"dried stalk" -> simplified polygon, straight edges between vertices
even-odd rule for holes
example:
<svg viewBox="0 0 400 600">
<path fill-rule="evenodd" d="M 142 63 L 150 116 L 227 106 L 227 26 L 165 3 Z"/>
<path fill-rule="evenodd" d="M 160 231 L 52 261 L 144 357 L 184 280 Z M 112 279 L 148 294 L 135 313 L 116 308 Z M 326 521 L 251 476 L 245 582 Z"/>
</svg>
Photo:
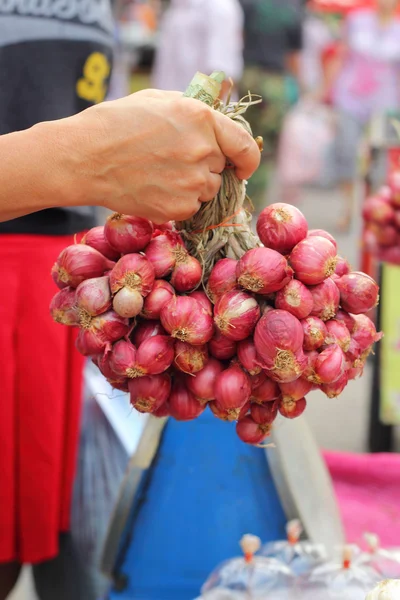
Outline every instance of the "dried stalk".
<svg viewBox="0 0 400 600">
<path fill-rule="evenodd" d="M 177 223 L 190 254 L 198 258 L 203 265 L 204 273 L 205 282 L 215 262 L 226 257 L 238 259 L 248 250 L 260 245 L 259 239 L 251 232 L 251 213 L 253 208 L 250 200 L 246 195 L 246 182 L 238 179 L 232 166 L 228 163 L 222 175 L 222 184 L 219 193 L 212 201 L 203 204 L 199 211 L 191 219 Z M 218 99 L 221 87 L 220 83 L 224 77 L 222 73 L 214 73 L 209 77 L 197 72 L 185 95 L 206 101 L 210 105 L 238 123 L 252 135 L 251 128 L 243 116 L 248 107 L 261 101 L 259 98 L 250 94 L 236 103 L 230 103 L 229 98 L 226 105 Z"/>
</svg>

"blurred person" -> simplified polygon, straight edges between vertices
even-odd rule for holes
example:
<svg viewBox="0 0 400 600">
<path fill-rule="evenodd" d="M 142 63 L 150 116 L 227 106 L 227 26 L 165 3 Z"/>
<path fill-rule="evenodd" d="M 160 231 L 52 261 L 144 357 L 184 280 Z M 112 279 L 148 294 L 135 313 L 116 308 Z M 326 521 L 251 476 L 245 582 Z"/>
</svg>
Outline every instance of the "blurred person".
<svg viewBox="0 0 400 600">
<path fill-rule="evenodd" d="M 248 185 L 248 193 L 258 210 L 265 204 L 269 177 L 276 155 L 283 119 L 291 103 L 297 99 L 300 70 L 300 54 L 303 44 L 302 20 L 303 16 L 303 0 L 240 0 L 243 8 L 245 17 L 244 72 L 240 87 L 240 95 L 243 96 L 249 92 L 262 96 L 262 102 L 248 109 L 246 116 L 255 134 L 263 136 L 264 148 L 261 165 L 257 172 Z"/>
<path fill-rule="evenodd" d="M 375 6 L 356 10 L 349 14 L 344 24 L 342 39 L 333 59 L 329 63 L 322 95 L 330 100 L 338 115 L 338 125 L 336 155 L 337 176 L 343 191 L 345 202 L 345 210 L 339 226 L 342 230 L 347 230 L 351 222 L 354 199 L 354 180 L 356 175 L 359 143 L 366 125 L 373 116 L 400 109 L 400 29 L 399 0 L 376 0 Z"/>
<path fill-rule="evenodd" d="M 239 0 L 172 0 L 161 21 L 158 47 L 153 70 L 153 85 L 157 88 L 185 91 L 195 72 L 199 71 L 206 74 L 219 70 L 225 72 L 227 79 L 231 78 L 235 84 L 241 77 L 243 65 L 243 15 Z M 231 85 L 227 80 L 224 84 L 222 94 L 226 94 Z"/>
</svg>

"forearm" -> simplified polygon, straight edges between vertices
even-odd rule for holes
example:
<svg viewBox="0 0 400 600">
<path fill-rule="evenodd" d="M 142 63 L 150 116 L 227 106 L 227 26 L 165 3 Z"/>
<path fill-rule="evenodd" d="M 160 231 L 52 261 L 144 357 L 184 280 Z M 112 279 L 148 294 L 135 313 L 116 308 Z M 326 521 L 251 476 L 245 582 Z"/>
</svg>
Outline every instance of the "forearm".
<svg viewBox="0 0 400 600">
<path fill-rule="evenodd" d="M 61 121 L 39 124 L 27 130 L 0 136 L 0 221 L 11 219 L 40 210 L 57 206 L 71 206 L 79 204 L 79 192 L 74 190 L 73 182 L 74 178 L 79 179 L 79 170 L 73 155 L 70 151 L 73 145 L 73 133 L 67 119 Z"/>
</svg>

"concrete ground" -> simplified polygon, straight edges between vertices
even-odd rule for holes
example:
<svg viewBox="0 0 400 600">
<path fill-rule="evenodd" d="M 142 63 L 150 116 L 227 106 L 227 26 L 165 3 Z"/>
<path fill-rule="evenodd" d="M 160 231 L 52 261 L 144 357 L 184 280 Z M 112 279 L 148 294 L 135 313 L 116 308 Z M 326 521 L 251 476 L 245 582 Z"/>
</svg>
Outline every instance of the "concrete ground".
<svg viewBox="0 0 400 600">
<path fill-rule="evenodd" d="M 332 450 L 343 450 L 355 452 L 362 452 L 366 450 L 366 441 L 369 411 L 371 376 L 370 370 L 367 368 L 364 376 L 360 379 L 350 383 L 341 396 L 334 400 L 329 400 L 320 392 L 311 393 L 306 415 L 321 448 Z M 336 237 L 340 254 L 348 259 L 354 268 L 358 268 L 360 252 L 359 241 L 360 222 L 356 219 L 350 232 L 344 235 L 335 230 L 335 224 L 340 216 L 341 204 L 341 198 L 339 192 L 312 190 L 307 190 L 303 194 L 299 207 L 306 215 L 311 228 L 321 228 L 329 230 Z M 26 569 L 17 588 L 8 600 L 38 600 L 33 590 L 32 580 L 30 572 Z M 361 214 L 358 209 L 356 213 Z"/>
</svg>

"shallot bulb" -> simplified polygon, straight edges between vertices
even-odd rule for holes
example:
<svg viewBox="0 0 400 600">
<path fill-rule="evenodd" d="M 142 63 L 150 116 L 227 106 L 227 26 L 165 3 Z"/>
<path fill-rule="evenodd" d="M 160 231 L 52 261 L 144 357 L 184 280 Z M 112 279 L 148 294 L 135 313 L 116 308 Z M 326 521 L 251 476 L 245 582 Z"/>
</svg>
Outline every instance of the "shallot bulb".
<svg viewBox="0 0 400 600">
<path fill-rule="evenodd" d="M 55 322 L 70 326 L 77 326 L 79 323 L 79 317 L 75 302 L 75 289 L 66 286 L 65 288 L 56 293 L 52 299 L 50 305 L 50 312 L 52 317 Z"/>
<path fill-rule="evenodd" d="M 211 338 L 213 334 L 213 322 L 210 316 L 201 306 L 197 301 L 189 296 L 174 296 L 162 309 L 160 318 L 163 326 L 170 335 L 175 338 L 193 345 L 202 345 L 208 342 Z"/>
<path fill-rule="evenodd" d="M 312 229 L 314 230 L 309 230 L 307 238 L 308 237 L 316 237 L 314 236 L 322 237 L 328 240 L 332 243 L 335 248 L 336 252 L 337 250 L 337 243 L 335 239 L 330 233 L 325 230 L 321 229 Z"/>
<path fill-rule="evenodd" d="M 336 256 L 336 248 L 330 241 L 323 237 L 317 236 L 312 236 L 300 242 L 293 250 L 290 256 L 290 263 L 295 273 L 295 277 L 307 285 L 317 285 L 329 277 L 334 273 L 337 261 Z"/>
<path fill-rule="evenodd" d="M 321 390 L 325 393 L 328 398 L 334 398 L 338 396 L 342 393 L 346 386 L 349 380 L 349 371 L 345 371 L 335 382 L 328 384 L 321 384 Z"/>
<path fill-rule="evenodd" d="M 315 372 L 316 376 L 315 383 L 322 383 L 329 384 L 338 380 L 342 375 L 346 367 L 346 361 L 345 356 L 340 346 L 336 344 L 331 344 L 326 349 L 321 352 L 315 362 Z"/>
<path fill-rule="evenodd" d="M 195 291 L 190 294 L 191 298 L 193 298 L 199 302 L 199 303 L 206 312 L 211 316 L 213 316 L 213 306 L 207 295 L 204 291 L 198 290 L 200 291 Z"/>
<path fill-rule="evenodd" d="M 114 342 L 128 334 L 130 329 L 129 320 L 121 317 L 111 310 L 99 316 L 93 318 L 82 326 L 82 324 L 76 342 L 76 346 L 79 352 L 85 356 L 92 356 L 103 353 Z"/>
<path fill-rule="evenodd" d="M 194 257 L 188 254 L 185 260 L 181 262 L 177 262 L 172 273 L 171 279 L 171 283 L 176 290 L 181 293 L 190 291 L 197 287 L 201 283 L 203 270 L 199 261 Z"/>
<path fill-rule="evenodd" d="M 236 275 L 237 261 L 230 258 L 225 258 L 216 262 L 210 274 L 207 285 L 207 293 L 214 304 L 218 299 L 221 296 L 226 292 L 233 290 L 237 287 L 237 280 Z"/>
<path fill-rule="evenodd" d="M 159 278 L 165 277 L 171 273 L 177 263 L 183 262 L 187 259 L 188 254 L 181 237 L 178 233 L 168 231 L 163 234 L 156 237 L 149 243 L 145 250 L 145 255 L 152 264 L 154 268 L 156 277 Z"/>
<path fill-rule="evenodd" d="M 156 335 L 158 336 L 153 336 L 144 341 L 137 349 L 135 370 L 133 374 L 128 376 L 137 376 L 161 374 L 169 368 L 173 362 L 174 358 L 174 341 L 168 336 Z"/>
<path fill-rule="evenodd" d="M 83 244 L 75 244 L 67 247 L 62 251 L 52 269 L 52 276 L 54 281 L 61 289 L 68 286 L 75 288 L 84 280 L 103 276 L 106 271 L 113 268 L 114 262 L 110 261 L 94 248 Z"/>
<path fill-rule="evenodd" d="M 356 322 L 353 315 L 351 315 L 345 311 L 340 309 L 336 314 L 334 318 L 339 321 L 343 321 L 345 324 L 351 335 L 355 331 Z"/>
<path fill-rule="evenodd" d="M 222 295 L 215 304 L 214 311 L 214 320 L 217 327 L 221 334 L 234 341 L 239 341 L 245 339 L 251 335 L 260 316 L 260 310 L 257 301 L 251 296 L 245 292 L 233 290 Z"/>
<path fill-rule="evenodd" d="M 98 251 L 104 256 L 108 259 L 114 261 L 120 259 L 120 253 L 111 246 L 108 242 L 105 236 L 104 231 L 104 226 L 96 226 L 89 230 L 84 236 L 81 241 L 81 244 L 85 244 L 94 248 Z"/>
<path fill-rule="evenodd" d="M 313 388 L 313 383 L 301 378 L 290 383 L 283 383 L 279 384 L 281 392 L 283 402 L 287 402 L 292 401 L 296 402 L 300 400 L 310 392 Z"/>
<path fill-rule="evenodd" d="M 292 355 L 286 351 L 278 350 L 274 368 L 270 370 L 265 370 L 268 376 L 275 381 L 279 383 L 289 383 L 294 381 L 300 377 L 303 374 L 304 370 L 307 366 L 307 360 L 302 349 L 300 349 Z"/>
<path fill-rule="evenodd" d="M 326 326 L 328 333 L 325 339 L 325 344 L 330 344 L 337 343 L 345 353 L 349 350 L 351 339 L 350 333 L 344 322 L 333 319 L 326 322 Z"/>
<path fill-rule="evenodd" d="M 341 305 L 344 310 L 353 314 L 361 314 L 367 312 L 376 306 L 379 300 L 379 287 L 373 279 L 365 273 L 359 272 L 352 272 L 343 276 L 336 283 L 340 293 L 340 301 Z"/>
<path fill-rule="evenodd" d="M 262 243 L 267 247 L 277 251 L 283 254 L 287 254 L 302 240 L 307 236 L 308 226 L 306 219 L 299 209 L 291 205 L 282 203 L 275 203 L 263 209 L 258 218 L 257 223 L 257 233 Z"/>
<path fill-rule="evenodd" d="M 369 224 L 368 228 L 374 235 L 376 240 L 379 245 L 385 247 L 389 247 L 397 244 L 399 239 L 399 235 L 397 229 L 392 225 L 387 225 Z"/>
<path fill-rule="evenodd" d="M 126 254 L 139 252 L 145 248 L 151 240 L 153 233 L 153 226 L 151 222 L 144 218 L 137 217 L 130 215 L 124 215 L 115 213 L 108 217 L 104 229 L 104 234 L 106 239 L 111 246 L 121 254 Z"/>
<path fill-rule="evenodd" d="M 236 273 L 238 284 L 243 288 L 249 291 L 260 294 L 269 294 L 277 291 L 284 287 L 290 280 L 293 275 L 293 271 L 289 266 L 286 259 L 280 254 L 274 250 L 261 247 L 252 249 L 247 251 L 238 262 Z"/>
<path fill-rule="evenodd" d="M 137 324 L 133 331 L 132 336 L 132 340 L 136 347 L 139 347 L 142 342 L 149 338 L 153 336 L 160 335 L 166 335 L 166 332 L 159 321 L 145 321 Z"/>
<path fill-rule="evenodd" d="M 366 200 L 363 206 L 363 216 L 366 221 L 372 221 L 383 225 L 392 223 L 394 219 L 394 210 L 391 205 L 389 201 L 381 197 L 377 196 L 373 196 Z"/>
<path fill-rule="evenodd" d="M 233 364 L 225 370 L 220 373 L 216 378 L 214 390 L 216 402 L 219 408 L 228 409 L 234 409 L 241 408 L 249 401 L 251 393 L 251 386 L 249 376 L 237 365 Z"/>
<path fill-rule="evenodd" d="M 349 262 L 344 258 L 340 256 L 337 256 L 337 261 L 335 269 L 335 275 L 341 277 L 351 271 L 351 268 Z"/>
<path fill-rule="evenodd" d="M 269 370 L 282 368 L 292 366 L 295 362 L 295 353 L 301 349 L 304 337 L 302 325 L 292 314 L 286 311 L 280 309 L 269 311 L 262 316 L 255 329 L 254 340 L 257 352 L 264 363 L 265 368 Z"/>
<path fill-rule="evenodd" d="M 188 374 L 193 374 L 202 370 L 206 365 L 208 361 L 208 352 L 207 345 L 197 346 L 193 346 L 185 342 L 177 340 L 175 343 L 175 354 L 174 363 L 177 368 L 181 371 Z"/>
<path fill-rule="evenodd" d="M 155 279 L 154 269 L 150 261 L 146 257 L 139 254 L 128 254 L 120 259 L 110 273 L 110 284 L 112 293 L 115 294 L 121 289 L 125 287 L 138 291 L 144 298 L 149 294 L 153 287 Z"/>
<path fill-rule="evenodd" d="M 374 324 L 371 319 L 367 316 L 363 314 L 353 315 L 352 317 L 355 323 L 352 335 L 353 340 L 356 342 L 359 348 L 362 352 L 366 350 L 376 342 L 380 340 L 383 336 L 382 332 L 377 332 Z"/>
<path fill-rule="evenodd" d="M 76 288 L 76 302 L 81 320 L 97 316 L 107 311 L 111 306 L 111 293 L 109 283 L 109 279 L 107 276 L 92 278 L 84 281 Z"/>
<path fill-rule="evenodd" d="M 226 337 L 217 330 L 214 334 L 213 338 L 208 343 L 210 354 L 215 358 L 221 360 L 228 360 L 234 357 L 236 353 L 238 343 Z"/>
<path fill-rule="evenodd" d="M 319 284 L 311 287 L 310 289 L 313 299 L 313 308 L 311 315 L 319 318 L 324 321 L 334 318 L 339 308 L 340 296 L 339 290 L 337 285 L 332 278 L 328 278 Z"/>
<path fill-rule="evenodd" d="M 111 371 L 119 377 L 128 378 L 133 378 L 137 376 L 136 367 L 136 359 L 137 351 L 134 345 L 130 341 L 120 340 L 114 344 L 108 360 Z"/>
<path fill-rule="evenodd" d="M 186 380 L 186 385 L 190 392 L 197 398 L 203 401 L 208 401 L 215 400 L 215 384 L 217 377 L 223 370 L 223 366 L 217 359 L 210 358 L 204 368 L 193 376 L 188 376 Z"/>
<path fill-rule="evenodd" d="M 171 380 L 169 374 L 164 373 L 157 375 L 146 376 L 129 380 L 130 401 L 133 407 L 140 412 L 145 413 L 153 413 L 159 409 L 169 398 L 171 390 Z"/>
<path fill-rule="evenodd" d="M 299 417 L 303 413 L 306 408 L 307 403 L 305 397 L 297 401 L 282 401 L 279 405 L 279 411 L 281 415 L 287 418 L 291 419 Z"/>
<path fill-rule="evenodd" d="M 271 425 L 276 418 L 278 411 L 278 403 L 274 402 L 268 402 L 270 403 L 258 404 L 253 404 L 251 407 L 251 416 L 256 423 L 260 425 Z"/>
<path fill-rule="evenodd" d="M 239 420 L 236 426 L 236 432 L 239 438 L 244 442 L 253 445 L 258 445 L 263 441 L 270 435 L 271 427 L 270 425 L 261 425 L 255 422 L 252 416 L 248 415 Z"/>
<path fill-rule="evenodd" d="M 313 383 L 317 383 L 317 379 L 315 371 L 315 367 L 317 359 L 318 359 L 319 355 L 318 351 L 313 350 L 308 352 L 305 352 L 305 356 L 307 361 L 307 365 L 303 372 L 302 377 L 303 378 Z"/>
<path fill-rule="evenodd" d="M 154 282 L 153 288 L 144 301 L 142 315 L 144 318 L 153 320 L 160 318 L 161 311 L 163 307 L 175 294 L 174 288 L 165 280 L 161 279 Z"/>
<path fill-rule="evenodd" d="M 251 377 L 251 401 L 259 404 L 268 403 L 272 401 L 277 399 L 280 395 L 280 389 L 277 383 L 269 378 L 263 371 L 257 375 Z"/>
<path fill-rule="evenodd" d="M 303 328 L 304 336 L 303 348 L 307 351 L 317 350 L 319 348 L 323 345 L 328 332 L 324 323 L 321 319 L 311 316 L 301 321 L 301 324 Z"/>
<path fill-rule="evenodd" d="M 278 309 L 286 310 L 299 319 L 303 319 L 309 316 L 313 308 L 314 303 L 312 294 L 304 284 L 297 280 L 292 279 L 283 289 L 277 292 L 275 300 L 275 307 Z"/>
<path fill-rule="evenodd" d="M 144 304 L 144 298 L 138 290 L 127 287 L 122 287 L 116 294 L 113 299 L 113 308 L 121 317 L 131 318 L 135 317 L 142 312 Z"/>
<path fill-rule="evenodd" d="M 226 409 L 219 407 L 216 401 L 212 401 L 207 404 L 214 415 L 214 416 L 223 421 L 231 422 L 236 421 L 247 414 L 249 411 L 250 403 L 246 403 L 242 408 L 232 409 Z"/>
<path fill-rule="evenodd" d="M 206 408 L 206 404 L 201 402 L 188 390 L 183 381 L 177 380 L 174 384 L 168 403 L 170 415 L 179 421 L 189 421 L 197 418 Z"/>
<path fill-rule="evenodd" d="M 261 372 L 261 368 L 259 365 L 259 359 L 257 355 L 256 349 L 252 338 L 246 338 L 248 339 L 239 342 L 237 348 L 237 352 L 238 358 L 241 364 L 250 375 L 255 375 Z"/>
</svg>

